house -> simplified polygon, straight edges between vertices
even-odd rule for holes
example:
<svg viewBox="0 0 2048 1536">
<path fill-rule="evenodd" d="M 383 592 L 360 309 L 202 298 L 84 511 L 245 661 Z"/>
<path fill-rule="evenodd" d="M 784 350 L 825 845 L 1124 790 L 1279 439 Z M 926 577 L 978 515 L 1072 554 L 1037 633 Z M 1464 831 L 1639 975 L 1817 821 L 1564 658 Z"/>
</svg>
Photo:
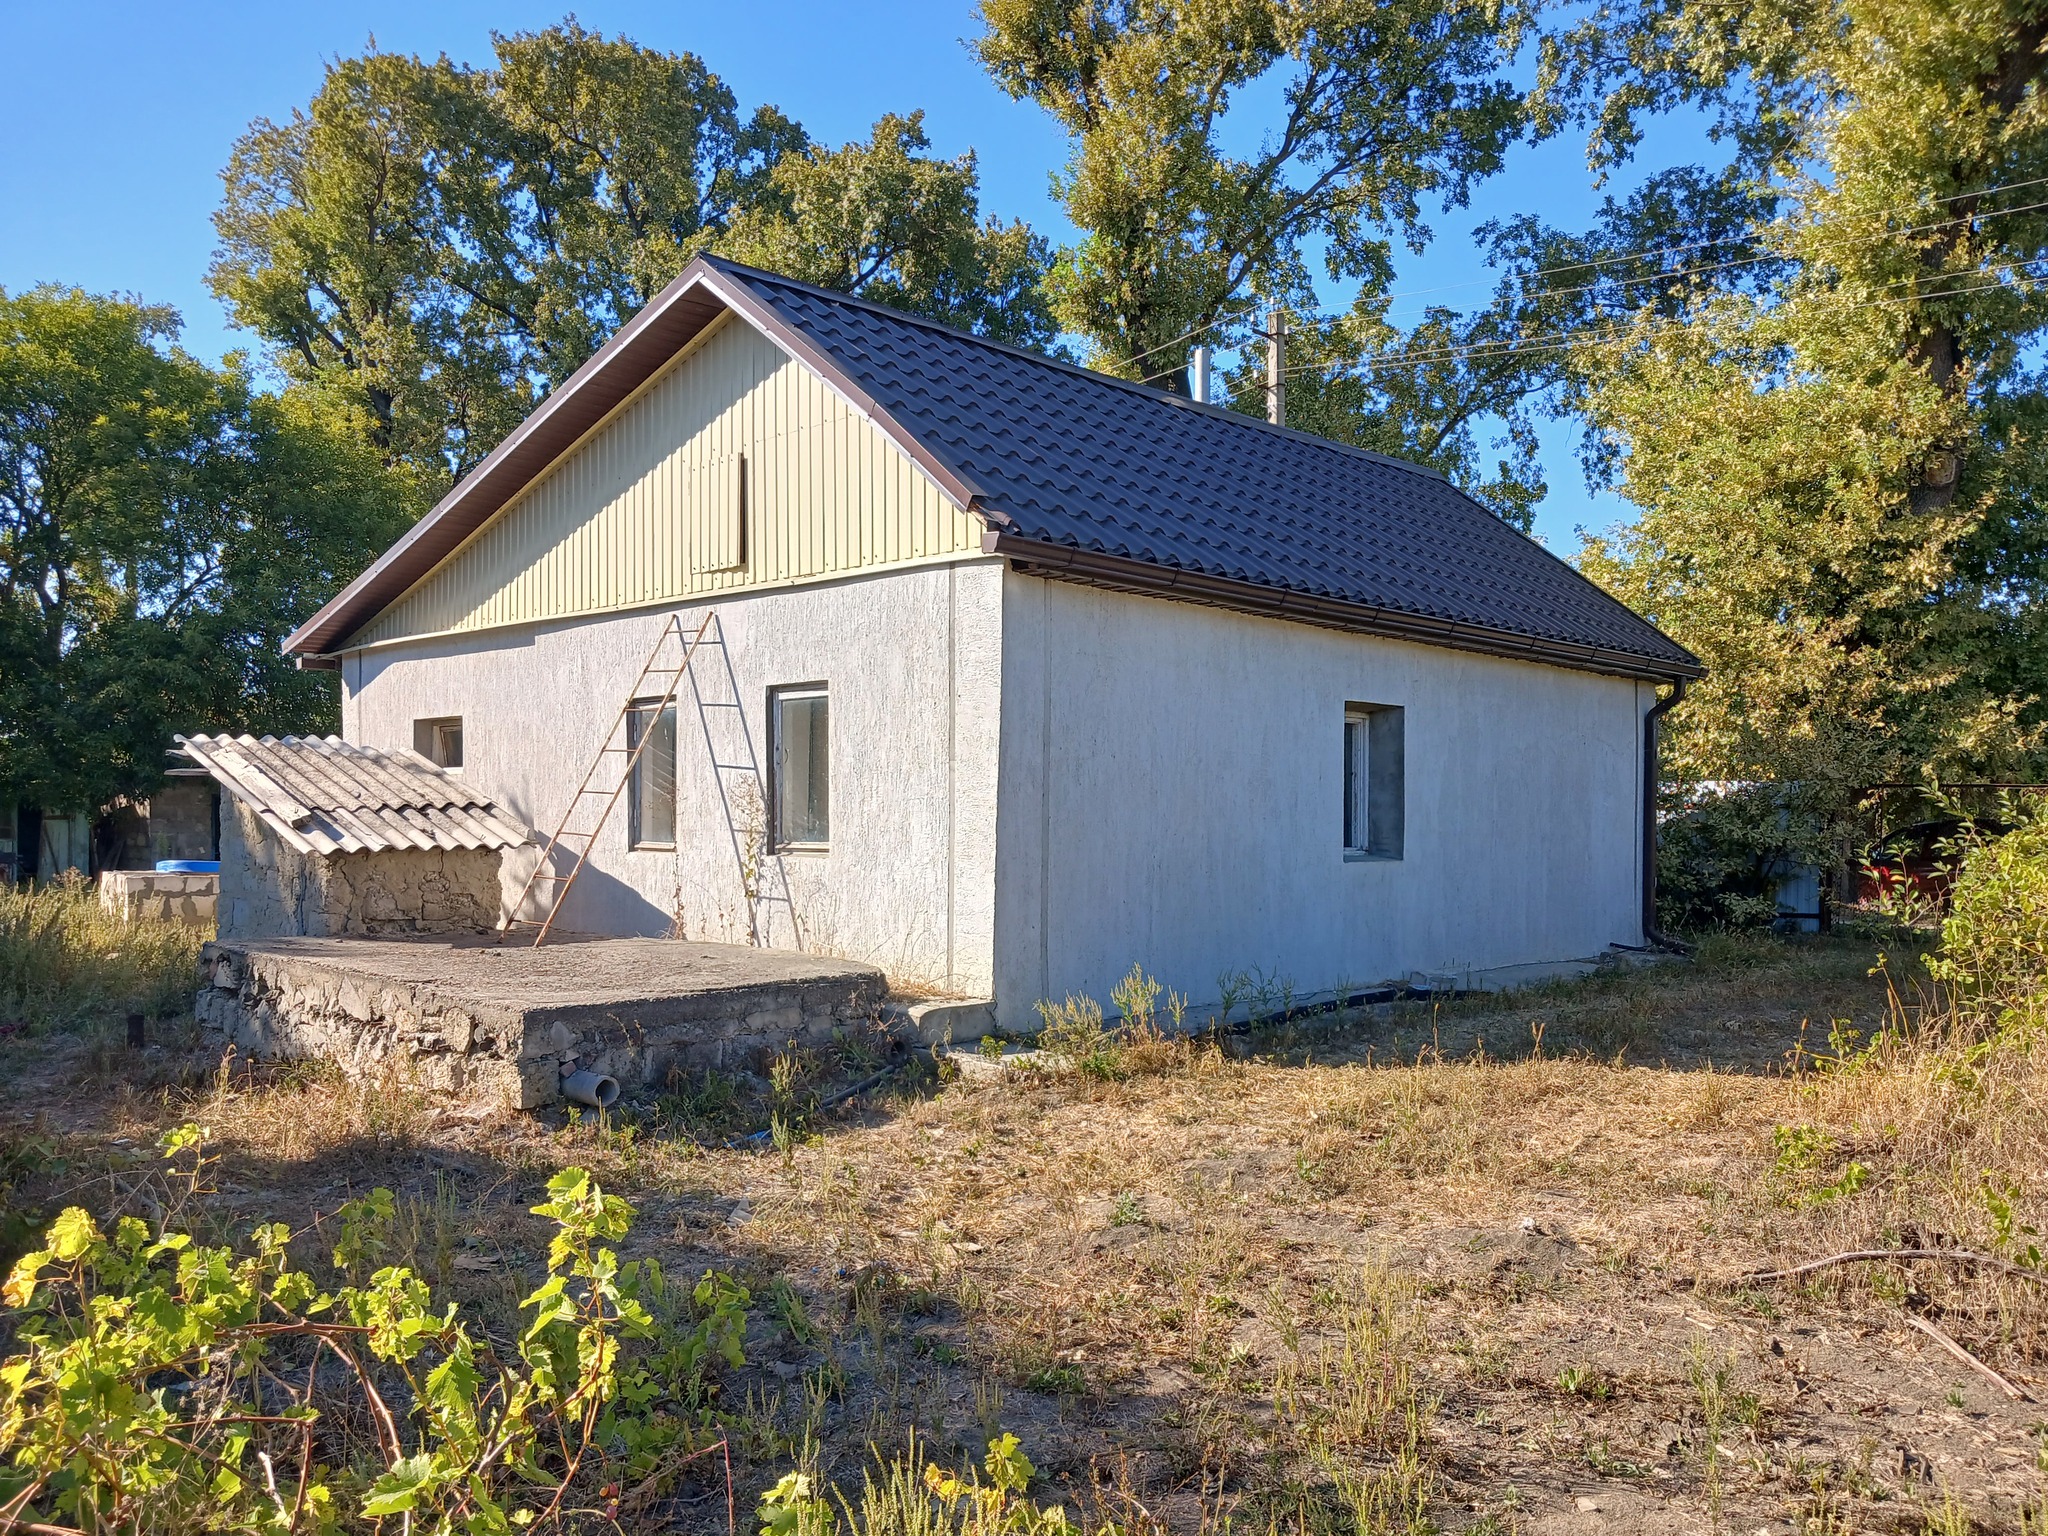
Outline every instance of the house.
<svg viewBox="0 0 2048 1536">
<path fill-rule="evenodd" d="M 1000 1027 L 1029 1028 L 1038 1000 L 1107 992 L 1136 963 L 1202 1008 L 1245 973 L 1284 979 L 1295 995 L 1429 974 L 1487 984 L 1645 941 L 1655 711 L 1701 669 L 1686 650 L 1430 470 L 1107 377 L 722 260 L 698 258 L 399 542 L 287 640 L 302 665 L 339 671 L 347 742 L 422 752 L 543 833 L 556 827 L 623 709 L 637 767 L 562 908 L 561 925 L 586 932 L 763 941 L 881 964 L 898 983 L 991 1002 Z M 691 635 L 716 617 L 673 706 L 641 671 L 673 618 Z"/>
</svg>

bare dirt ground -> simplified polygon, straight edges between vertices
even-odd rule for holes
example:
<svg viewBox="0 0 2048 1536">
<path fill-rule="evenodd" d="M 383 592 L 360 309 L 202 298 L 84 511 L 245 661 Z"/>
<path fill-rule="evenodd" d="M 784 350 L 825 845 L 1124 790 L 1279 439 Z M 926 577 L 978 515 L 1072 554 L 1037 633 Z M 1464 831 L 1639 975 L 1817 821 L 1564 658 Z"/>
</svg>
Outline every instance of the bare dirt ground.
<svg viewBox="0 0 2048 1536">
<path fill-rule="evenodd" d="M 109 1216 L 131 1198 L 158 1132 L 187 1118 L 208 1125 L 222 1158 L 209 1216 L 224 1231 L 281 1218 L 320 1253 L 322 1216 L 375 1184 L 399 1191 L 403 1257 L 502 1335 L 539 1270 L 547 1233 L 527 1211 L 554 1169 L 581 1163 L 639 1207 L 629 1249 L 659 1255 L 670 1272 L 729 1268 L 753 1291 L 747 1367 L 723 1381 L 716 1420 L 732 1439 L 743 1502 L 812 1446 L 820 1471 L 845 1486 L 914 1430 L 938 1460 L 975 1457 L 997 1431 L 1017 1433 L 1057 1499 L 1127 1530 L 1843 1533 L 2048 1531 L 2048 1408 L 2013 1397 L 1906 1321 L 1922 1316 L 2034 1399 L 2048 1398 L 2048 1288 L 1968 1265 L 1846 1265 L 1797 1282 L 1745 1283 L 1743 1275 L 1852 1247 L 1992 1247 L 1984 1222 L 1965 1226 L 1980 1170 L 1926 1155 L 1892 1120 L 1890 1090 L 1812 1064 L 1883 1021 L 1889 998 L 1872 943 L 1716 945 L 1698 959 L 1503 999 L 1402 1005 L 1225 1042 L 1154 1042 L 1060 1073 L 980 1070 L 945 1080 L 913 1061 L 873 1095 L 809 1110 L 831 1082 L 871 1076 L 887 1044 L 850 1039 L 835 1060 L 784 1061 L 775 1080 L 699 1081 L 608 1121 L 472 1113 L 306 1069 L 214 1070 L 175 1031 L 147 1053 L 65 1037 L 0 1042 L 0 1191 L 15 1231 L 71 1202 Z M 690 1489 L 644 1529 L 726 1529 L 723 1477 Z M 2020 1157 L 2048 1179 L 2048 1128 Z"/>
</svg>

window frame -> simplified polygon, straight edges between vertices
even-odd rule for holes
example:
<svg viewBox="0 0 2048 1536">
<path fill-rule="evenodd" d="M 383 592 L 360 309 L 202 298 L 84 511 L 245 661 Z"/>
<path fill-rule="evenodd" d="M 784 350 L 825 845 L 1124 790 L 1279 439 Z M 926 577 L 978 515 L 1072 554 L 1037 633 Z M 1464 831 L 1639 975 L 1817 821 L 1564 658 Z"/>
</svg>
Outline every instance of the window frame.
<svg viewBox="0 0 2048 1536">
<path fill-rule="evenodd" d="M 822 855 L 831 850 L 831 693 L 828 682 L 816 681 L 776 686 L 768 690 L 766 711 L 768 760 L 768 794 L 766 840 L 770 854 Z M 796 841 L 783 836 L 782 793 L 782 706 L 786 703 L 812 699 L 824 699 L 826 706 L 825 839 L 818 841 Z"/>
<path fill-rule="evenodd" d="M 679 811 L 677 788 L 679 718 L 676 700 L 652 697 L 632 700 L 626 709 L 626 746 L 629 756 L 627 780 L 627 846 L 629 851 L 673 852 L 677 848 Z M 644 753 L 638 751 L 640 737 L 650 720 L 657 722 L 664 716 L 669 717 L 669 823 L 667 839 L 649 839 L 643 835 L 644 797 L 642 774 L 650 760 L 650 754 L 659 751 L 658 740 Z"/>
<path fill-rule="evenodd" d="M 1405 858 L 1405 709 L 1401 706 L 1351 701 L 1345 702 L 1342 771 L 1342 852 L 1345 862 L 1399 862 Z"/>
<path fill-rule="evenodd" d="M 417 717 L 413 723 L 413 750 L 446 772 L 457 773 L 462 772 L 465 743 L 464 716 Z M 451 729 L 456 745 L 455 762 L 444 761 L 444 744 Z"/>
</svg>

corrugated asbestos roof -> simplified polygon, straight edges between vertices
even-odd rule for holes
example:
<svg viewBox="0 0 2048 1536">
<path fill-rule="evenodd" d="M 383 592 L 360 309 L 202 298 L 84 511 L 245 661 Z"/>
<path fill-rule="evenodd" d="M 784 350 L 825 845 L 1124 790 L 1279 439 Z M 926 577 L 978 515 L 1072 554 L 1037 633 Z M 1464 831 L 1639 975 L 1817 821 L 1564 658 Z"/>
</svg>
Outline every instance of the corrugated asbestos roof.
<svg viewBox="0 0 2048 1536">
<path fill-rule="evenodd" d="M 715 258 L 700 257 L 503 445 L 542 467 L 603 416 L 623 380 L 650 377 L 657 348 L 676 350 L 723 309 L 734 309 L 828 379 L 989 528 L 984 545 L 1037 572 L 1440 644 L 1646 677 L 1697 676 L 1694 656 L 1534 541 L 1524 537 L 1433 471 L 1003 346 L 931 322 Z M 404 540 L 287 641 L 287 650 L 319 653 L 339 646 L 517 491 L 495 453 Z"/>
<path fill-rule="evenodd" d="M 410 849 L 506 849 L 533 841 L 531 832 L 485 797 L 466 787 L 461 779 L 411 751 L 386 752 L 327 737 L 178 736 L 180 748 L 251 809 L 287 844 L 303 853 L 326 854 Z"/>
</svg>

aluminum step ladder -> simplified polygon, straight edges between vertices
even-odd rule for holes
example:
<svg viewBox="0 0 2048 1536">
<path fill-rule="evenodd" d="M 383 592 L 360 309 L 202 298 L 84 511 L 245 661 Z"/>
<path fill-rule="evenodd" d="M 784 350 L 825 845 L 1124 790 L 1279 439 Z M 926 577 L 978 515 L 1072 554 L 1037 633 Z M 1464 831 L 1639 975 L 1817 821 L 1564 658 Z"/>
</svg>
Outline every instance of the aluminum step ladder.
<svg viewBox="0 0 2048 1536">
<path fill-rule="evenodd" d="M 656 679 L 661 679 L 658 704 L 651 705 L 655 719 L 677 699 L 681 681 L 717 620 L 714 609 L 688 634 L 681 613 L 670 616 L 605 738 L 520 893 L 499 926 L 504 939 L 523 928 L 534 928 L 534 948 L 545 942 L 598 837 L 628 785 L 653 733 L 644 730 L 634 742 L 628 723 L 636 706 L 646 708 Z M 545 916 L 535 920 L 520 916 L 535 891 L 547 891 Z M 660 664 L 672 638 L 681 651 L 674 667 Z M 554 867 L 557 854 L 565 855 L 567 869 L 558 872 Z"/>
<path fill-rule="evenodd" d="M 769 947 L 773 939 L 773 909 L 779 906 L 785 914 L 793 947 L 802 950 L 803 941 L 783 856 L 773 849 L 767 785 L 756 756 L 746 712 L 718 615 L 713 609 L 700 633 L 700 645 L 717 653 L 718 666 L 707 660 L 687 672 L 748 911 L 750 939 L 755 947 Z M 746 797 L 736 810 L 735 797 Z"/>
</svg>

